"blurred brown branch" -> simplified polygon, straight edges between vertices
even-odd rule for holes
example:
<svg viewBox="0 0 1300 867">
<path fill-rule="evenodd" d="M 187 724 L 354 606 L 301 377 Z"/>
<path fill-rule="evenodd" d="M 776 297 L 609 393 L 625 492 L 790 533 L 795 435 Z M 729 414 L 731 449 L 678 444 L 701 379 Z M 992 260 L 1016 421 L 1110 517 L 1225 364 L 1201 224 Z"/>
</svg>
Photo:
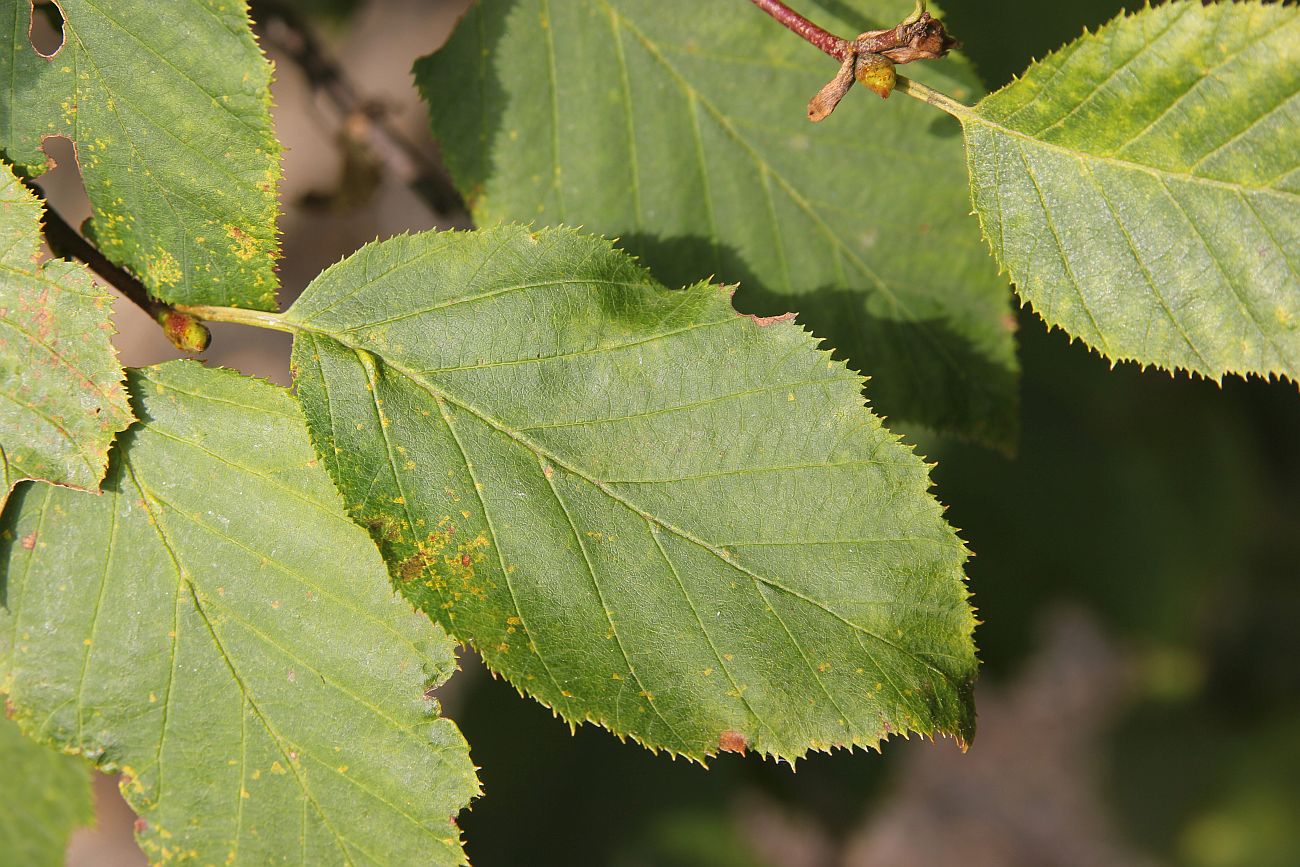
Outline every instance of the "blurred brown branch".
<svg viewBox="0 0 1300 867">
<path fill-rule="evenodd" d="M 338 112 L 336 140 L 343 154 L 345 179 L 351 175 L 350 169 L 360 166 L 367 170 L 357 173 L 360 182 L 373 184 L 375 179 L 371 170 L 386 165 L 422 196 L 435 211 L 444 214 L 465 213 L 465 205 L 443 166 L 430 149 L 413 140 L 394 123 L 389 110 L 381 101 L 363 96 L 342 66 L 320 39 L 311 22 L 290 5 L 279 0 L 251 0 L 250 12 L 264 45 L 275 50 L 301 70 L 311 88 Z M 357 155 L 366 147 L 375 153 L 369 158 Z"/>
</svg>

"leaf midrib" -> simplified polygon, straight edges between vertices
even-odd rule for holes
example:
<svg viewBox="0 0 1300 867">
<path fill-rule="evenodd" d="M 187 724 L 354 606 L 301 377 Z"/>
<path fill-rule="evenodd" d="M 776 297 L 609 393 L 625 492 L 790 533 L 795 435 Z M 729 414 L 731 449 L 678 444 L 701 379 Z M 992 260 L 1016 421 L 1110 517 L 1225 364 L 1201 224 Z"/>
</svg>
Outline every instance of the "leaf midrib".
<svg viewBox="0 0 1300 867">
<path fill-rule="evenodd" d="M 353 864 L 345 839 L 330 823 L 315 796 L 299 773 L 282 738 L 253 698 L 232 658 L 217 633 L 181 563 L 180 556 L 148 503 L 152 496 L 138 478 L 128 459 L 123 464 L 127 474 L 138 491 L 150 524 L 154 529 L 176 572 L 178 597 L 176 605 L 179 609 L 179 595 L 182 590 L 188 590 L 193 608 L 203 621 L 221 658 L 226 665 L 244 701 L 247 701 L 284 759 L 304 795 L 335 839 L 335 843 L 349 865 Z M 159 801 L 162 796 L 162 751 L 167 728 L 167 720 L 178 657 L 176 644 L 179 639 L 178 624 L 174 624 L 172 631 L 173 644 L 171 650 L 172 671 L 169 675 L 157 756 L 155 763 L 159 769 Z"/>
<path fill-rule="evenodd" d="M 1106 164 L 1122 169 L 1146 173 L 1162 180 L 1171 179 L 1179 183 L 1203 185 L 1217 188 L 1243 195 L 1271 195 L 1293 200 L 1300 206 L 1300 194 L 1271 187 L 1264 187 L 1214 179 L 1199 175 L 1158 168 L 1111 156 L 1100 155 L 1084 150 L 1036 138 L 1029 134 L 1005 126 L 978 113 L 979 106 L 963 106 L 955 111 L 962 124 L 976 123 L 994 132 L 1027 142 L 1034 146 L 1064 154 L 1077 160 L 1085 160 Z"/>
</svg>

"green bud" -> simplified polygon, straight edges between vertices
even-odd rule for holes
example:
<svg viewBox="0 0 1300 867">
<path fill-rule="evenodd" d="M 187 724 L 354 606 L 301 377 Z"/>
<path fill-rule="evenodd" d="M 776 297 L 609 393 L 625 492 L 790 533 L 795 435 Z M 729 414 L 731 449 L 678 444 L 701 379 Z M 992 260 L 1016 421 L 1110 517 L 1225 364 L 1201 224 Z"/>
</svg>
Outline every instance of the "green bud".
<svg viewBox="0 0 1300 867">
<path fill-rule="evenodd" d="M 208 347 L 211 337 L 209 330 L 201 321 L 188 314 L 169 309 L 164 309 L 156 314 L 156 318 L 170 342 L 180 351 L 192 354 L 202 352 Z"/>
</svg>

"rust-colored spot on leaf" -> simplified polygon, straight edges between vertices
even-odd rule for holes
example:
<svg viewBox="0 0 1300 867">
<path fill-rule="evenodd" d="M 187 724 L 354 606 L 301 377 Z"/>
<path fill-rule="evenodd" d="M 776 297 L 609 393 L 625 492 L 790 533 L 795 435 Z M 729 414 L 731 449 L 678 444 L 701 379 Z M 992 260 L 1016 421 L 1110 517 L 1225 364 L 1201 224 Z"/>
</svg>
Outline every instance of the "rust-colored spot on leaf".
<svg viewBox="0 0 1300 867">
<path fill-rule="evenodd" d="M 719 749 L 724 752 L 729 752 L 745 754 L 748 746 L 748 742 L 746 737 L 743 733 L 732 730 L 726 730 L 721 733 L 719 737 Z"/>
<path fill-rule="evenodd" d="M 34 549 L 37 538 L 37 533 L 34 531 L 22 538 L 21 543 L 22 548 L 29 551 Z"/>
<path fill-rule="evenodd" d="M 134 831 L 137 834 L 143 834 L 149 827 L 147 820 L 140 818 L 136 818 L 133 825 Z"/>
<path fill-rule="evenodd" d="M 398 522 L 387 515 L 382 513 L 364 519 L 363 523 L 370 531 L 373 538 L 377 538 L 387 542 L 393 542 L 399 540 L 401 535 L 401 528 Z"/>
<path fill-rule="evenodd" d="M 792 321 L 796 318 L 797 314 L 793 312 L 790 312 L 775 316 L 761 317 L 750 314 L 744 314 L 760 327 L 766 327 L 778 323 Z"/>
<path fill-rule="evenodd" d="M 261 244 L 238 226 L 228 224 L 224 226 L 227 233 L 234 242 L 232 251 L 239 259 L 247 261 L 258 254 Z"/>
<path fill-rule="evenodd" d="M 409 582 L 419 577 L 433 562 L 433 555 L 418 549 L 414 554 L 402 560 L 398 566 L 400 581 Z"/>
</svg>

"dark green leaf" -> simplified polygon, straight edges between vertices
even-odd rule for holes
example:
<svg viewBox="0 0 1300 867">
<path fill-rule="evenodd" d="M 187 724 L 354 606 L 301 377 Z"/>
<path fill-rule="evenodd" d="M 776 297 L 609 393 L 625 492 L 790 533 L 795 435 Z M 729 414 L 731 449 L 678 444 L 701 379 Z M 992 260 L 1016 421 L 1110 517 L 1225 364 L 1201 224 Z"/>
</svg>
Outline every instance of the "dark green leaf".
<svg viewBox="0 0 1300 867">
<path fill-rule="evenodd" d="M 741 0 L 483 0 L 472 9 L 445 48 L 418 63 L 416 73 L 450 169 L 480 226 L 505 220 L 576 225 L 615 238 L 671 286 L 709 275 L 741 285 L 738 306 L 760 314 L 800 311 L 801 320 L 871 378 L 872 402 L 897 424 L 936 427 L 1006 445 L 1016 437 L 1016 365 L 1006 285 L 980 246 L 976 225 L 969 219 L 956 123 L 906 99 L 881 101 L 860 87 L 831 119 L 814 127 L 806 120 L 806 104 L 838 66 Z M 908 10 L 896 0 L 856 0 L 818 22 L 847 34 L 896 23 Z M 964 60 L 954 58 L 919 73 L 949 92 L 978 96 L 979 84 Z"/>
<path fill-rule="evenodd" d="M 404 591 L 460 638 L 473 641 L 490 666 L 573 722 L 590 720 L 649 745 L 693 757 L 744 747 L 782 757 L 855 744 L 873 746 L 894 731 L 972 735 L 973 619 L 961 573 L 965 552 L 928 490 L 928 468 L 861 405 L 861 380 L 792 321 L 758 322 L 731 309 L 729 290 L 705 284 L 670 292 L 609 242 L 561 229 L 532 234 L 516 226 L 469 233 L 422 234 L 371 245 L 321 275 L 283 317 L 295 336 L 296 380 L 316 445 L 358 520 L 371 528 Z"/>
</svg>

